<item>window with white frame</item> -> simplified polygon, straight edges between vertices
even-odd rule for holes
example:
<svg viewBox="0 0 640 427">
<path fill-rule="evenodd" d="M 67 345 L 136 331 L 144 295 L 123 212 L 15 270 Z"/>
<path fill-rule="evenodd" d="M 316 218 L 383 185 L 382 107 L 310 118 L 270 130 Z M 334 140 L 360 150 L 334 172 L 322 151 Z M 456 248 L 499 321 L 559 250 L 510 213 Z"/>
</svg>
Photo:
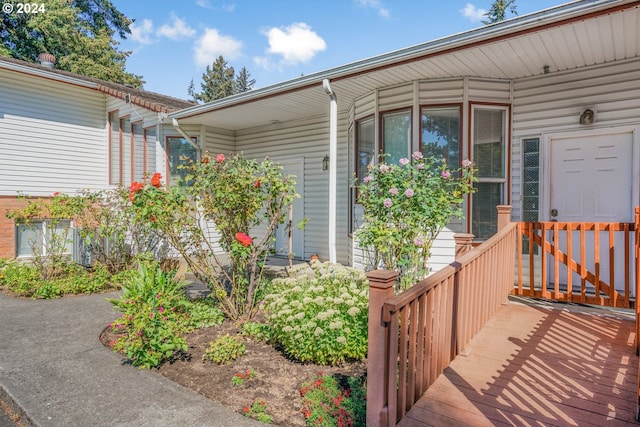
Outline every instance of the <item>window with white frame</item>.
<svg viewBox="0 0 640 427">
<path fill-rule="evenodd" d="M 460 167 L 461 115 L 461 106 L 440 106 L 438 107 L 423 107 L 421 110 L 421 125 L 420 150 L 425 157 L 441 157 L 446 159 L 449 167 L 454 169 Z"/>
<path fill-rule="evenodd" d="M 411 120 L 411 110 L 402 110 L 387 112 L 381 114 L 382 138 L 382 153 L 384 157 L 384 161 L 389 164 L 397 164 L 401 158 L 410 158 L 411 148 L 411 131 L 412 127 Z"/>
<path fill-rule="evenodd" d="M 73 238 L 73 233 L 70 220 L 56 220 L 42 219 L 44 220 L 32 221 L 28 224 L 21 224 L 17 225 L 16 241 L 16 252 L 17 257 L 31 257 L 35 255 L 48 255 L 52 244 L 64 246 L 63 254 L 72 254 L 74 245 Z M 56 239 L 55 243 L 52 239 Z"/>
<path fill-rule="evenodd" d="M 477 191 L 472 195 L 471 216 L 471 232 L 478 239 L 485 239 L 497 232 L 497 213 L 496 206 L 506 203 L 507 169 L 506 165 L 507 141 L 507 117 L 508 107 L 484 106 L 477 105 L 472 107 L 472 136 L 471 147 L 473 160 L 478 170 L 477 174 L 478 180 L 474 185 Z"/>
</svg>

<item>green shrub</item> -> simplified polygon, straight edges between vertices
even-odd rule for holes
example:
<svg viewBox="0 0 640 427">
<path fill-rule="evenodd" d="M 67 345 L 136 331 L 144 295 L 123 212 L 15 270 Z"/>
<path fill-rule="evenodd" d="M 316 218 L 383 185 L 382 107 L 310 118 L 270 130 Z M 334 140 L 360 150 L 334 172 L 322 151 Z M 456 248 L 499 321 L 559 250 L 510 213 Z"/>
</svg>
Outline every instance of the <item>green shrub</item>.
<svg viewBox="0 0 640 427">
<path fill-rule="evenodd" d="M 226 334 L 211 342 L 203 355 L 203 360 L 207 360 L 215 362 L 219 364 L 227 364 L 236 359 L 244 355 L 246 351 L 246 347 L 235 337 Z"/>
<path fill-rule="evenodd" d="M 241 327 L 241 334 L 252 339 L 256 341 L 263 342 L 270 342 L 272 338 L 273 333 L 269 325 L 264 323 L 256 322 L 244 322 Z"/>
<path fill-rule="evenodd" d="M 313 382 L 303 384 L 300 392 L 303 399 L 303 405 L 301 410 L 305 418 L 307 426 L 339 427 L 364 427 L 366 423 L 366 385 L 362 379 L 354 377 L 342 377 L 340 382 L 336 377 L 319 374 Z"/>
<path fill-rule="evenodd" d="M 155 261 L 140 262 L 138 272 L 130 283 L 123 287 L 123 293 L 120 299 L 108 299 L 123 312 L 119 318 L 111 324 L 112 330 L 118 334 L 113 347 L 115 351 L 120 351 L 130 358 L 134 365 L 144 368 L 155 367 L 174 356 L 179 351 L 187 351 L 188 347 L 183 335 L 198 327 L 219 324 L 223 320 L 222 312 L 205 300 L 190 302 L 184 295 L 184 284 L 174 281 L 170 274 L 163 271 Z"/>
<path fill-rule="evenodd" d="M 43 298 L 55 298 L 67 294 L 87 294 L 107 291 L 115 288 L 124 272 L 117 276 L 112 276 L 102 264 L 96 264 L 91 270 L 73 263 L 62 264 L 58 262 L 58 275 L 43 280 L 39 268 L 34 265 L 15 260 L 5 260 L 0 268 L 0 287 L 4 287 L 10 291 L 26 297 Z"/>
<path fill-rule="evenodd" d="M 303 270 L 294 270 L 290 273 L 293 277 L 282 279 L 274 279 L 274 291 L 265 298 L 264 308 L 267 312 L 273 341 L 280 344 L 289 356 L 299 361 L 335 365 L 347 360 L 361 360 L 366 356 L 367 348 L 368 308 L 368 283 L 362 271 L 336 264 L 312 262 L 313 278 L 310 278 L 305 266 Z"/>
</svg>

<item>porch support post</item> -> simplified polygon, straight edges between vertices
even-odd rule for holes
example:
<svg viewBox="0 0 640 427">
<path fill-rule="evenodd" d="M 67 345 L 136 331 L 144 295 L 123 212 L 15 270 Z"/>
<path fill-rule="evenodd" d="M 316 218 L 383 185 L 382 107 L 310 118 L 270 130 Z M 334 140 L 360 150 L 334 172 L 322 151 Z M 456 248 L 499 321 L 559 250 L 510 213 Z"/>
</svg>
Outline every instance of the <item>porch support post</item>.
<svg viewBox="0 0 640 427">
<path fill-rule="evenodd" d="M 329 261 L 334 264 L 337 260 L 336 247 L 337 204 L 337 166 L 338 162 L 337 153 L 337 97 L 331 88 L 329 79 L 323 79 L 323 88 L 330 99 L 330 118 L 329 177 L 329 227 L 328 231 Z"/>
<path fill-rule="evenodd" d="M 367 394 L 366 423 L 367 427 L 375 427 L 386 426 L 389 416 L 387 412 L 387 375 L 386 371 L 388 348 L 388 328 L 382 317 L 384 302 L 394 296 L 394 288 L 397 272 L 382 270 L 375 270 L 366 274 L 369 282 L 368 340 L 367 373 Z M 395 419 L 395 414 L 391 414 Z"/>
<path fill-rule="evenodd" d="M 453 235 L 455 242 L 455 259 L 457 260 L 463 255 L 470 251 L 472 248 L 472 243 L 474 236 L 473 234 L 463 233 L 457 233 Z"/>
<path fill-rule="evenodd" d="M 497 208 L 498 213 L 497 226 L 497 231 L 501 230 L 508 225 L 511 221 L 511 213 L 512 207 L 509 205 L 498 205 Z"/>
</svg>

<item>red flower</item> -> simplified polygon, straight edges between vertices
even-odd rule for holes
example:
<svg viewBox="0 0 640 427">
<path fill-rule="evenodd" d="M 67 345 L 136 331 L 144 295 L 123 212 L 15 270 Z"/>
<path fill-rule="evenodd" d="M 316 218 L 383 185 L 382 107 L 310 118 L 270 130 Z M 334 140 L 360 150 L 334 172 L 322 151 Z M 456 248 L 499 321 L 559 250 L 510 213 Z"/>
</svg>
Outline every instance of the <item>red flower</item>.
<svg viewBox="0 0 640 427">
<path fill-rule="evenodd" d="M 130 192 L 129 197 L 130 202 L 132 202 L 133 204 L 135 194 L 134 192 Z"/>
<path fill-rule="evenodd" d="M 225 158 L 224 154 L 221 153 L 216 156 L 216 162 L 218 163 L 222 163 L 225 159 Z"/>
<path fill-rule="evenodd" d="M 151 179 L 151 185 L 157 188 L 159 188 L 161 185 L 161 179 L 162 175 L 158 172 L 155 172 Z"/>
<path fill-rule="evenodd" d="M 246 247 L 252 244 L 252 238 L 246 234 L 241 232 L 237 232 L 235 235 L 236 240 L 244 246 Z"/>
<path fill-rule="evenodd" d="M 204 164 L 208 164 L 210 162 L 210 158 L 207 156 L 205 157 L 203 157 L 201 161 Z"/>
<path fill-rule="evenodd" d="M 53 193 L 53 195 L 54 197 L 59 195 L 61 193 L 57 191 Z"/>
<path fill-rule="evenodd" d="M 250 412 L 250 408 L 248 406 L 244 406 L 243 410 L 245 413 L 249 413 Z"/>
<path fill-rule="evenodd" d="M 130 188 L 130 192 L 135 193 L 144 188 L 144 183 L 138 182 L 132 182 Z"/>
<path fill-rule="evenodd" d="M 261 184 L 260 180 L 258 179 L 256 179 L 253 184 L 253 187 L 256 188 L 260 188 Z"/>
</svg>

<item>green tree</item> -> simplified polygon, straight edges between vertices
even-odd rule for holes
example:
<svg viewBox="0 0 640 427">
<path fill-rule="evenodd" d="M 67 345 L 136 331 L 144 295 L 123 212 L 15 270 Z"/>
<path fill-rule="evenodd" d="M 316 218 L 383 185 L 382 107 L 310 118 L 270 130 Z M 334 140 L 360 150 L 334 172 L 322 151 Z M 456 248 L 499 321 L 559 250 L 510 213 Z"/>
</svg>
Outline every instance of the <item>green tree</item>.
<svg viewBox="0 0 640 427">
<path fill-rule="evenodd" d="M 207 66 L 205 73 L 203 73 L 201 85 L 202 92 L 195 95 L 197 100 L 205 102 L 210 102 L 214 100 L 223 98 L 232 95 L 236 93 L 235 74 L 234 68 L 227 63 L 222 56 L 219 56 L 211 66 Z"/>
<path fill-rule="evenodd" d="M 192 78 L 189 85 L 187 89 L 187 94 L 189 98 L 190 99 L 196 101 L 197 101 L 197 95 L 195 91 L 195 86 L 193 78 Z"/>
<path fill-rule="evenodd" d="M 129 84 L 140 88 L 144 82 L 141 77 L 125 71 L 125 63 L 131 52 L 123 52 L 118 49 L 119 42 L 114 39 L 115 34 L 124 39 L 129 34 L 132 21 L 116 9 L 110 0 L 42 0 L 43 9 L 37 13 L 5 13 L 0 23 L 0 54 L 35 63 L 40 53 L 51 53 L 57 58 L 56 68 L 79 74 L 123 84 Z M 4 3 L 12 3 L 16 12 L 19 1 L 9 0 Z"/>
<path fill-rule="evenodd" d="M 490 9 L 484 16 L 488 16 L 488 20 L 481 21 L 486 25 L 502 21 L 506 18 L 507 11 L 508 12 L 514 15 L 517 15 L 515 0 L 495 0 L 492 4 Z"/>
<path fill-rule="evenodd" d="M 211 65 L 207 67 L 204 74 L 203 72 L 201 86 L 202 92 L 196 93 L 193 86 L 193 80 L 188 89 L 188 95 L 195 100 L 202 101 L 206 103 L 232 95 L 245 92 L 251 90 L 255 84 L 255 79 L 251 79 L 249 71 L 244 66 L 240 71 L 236 77 L 234 67 L 228 65 L 228 64 L 221 55 Z"/>
<path fill-rule="evenodd" d="M 251 79 L 249 71 L 244 66 L 240 71 L 236 78 L 236 93 L 242 93 L 251 90 L 255 84 L 255 79 Z"/>
</svg>

